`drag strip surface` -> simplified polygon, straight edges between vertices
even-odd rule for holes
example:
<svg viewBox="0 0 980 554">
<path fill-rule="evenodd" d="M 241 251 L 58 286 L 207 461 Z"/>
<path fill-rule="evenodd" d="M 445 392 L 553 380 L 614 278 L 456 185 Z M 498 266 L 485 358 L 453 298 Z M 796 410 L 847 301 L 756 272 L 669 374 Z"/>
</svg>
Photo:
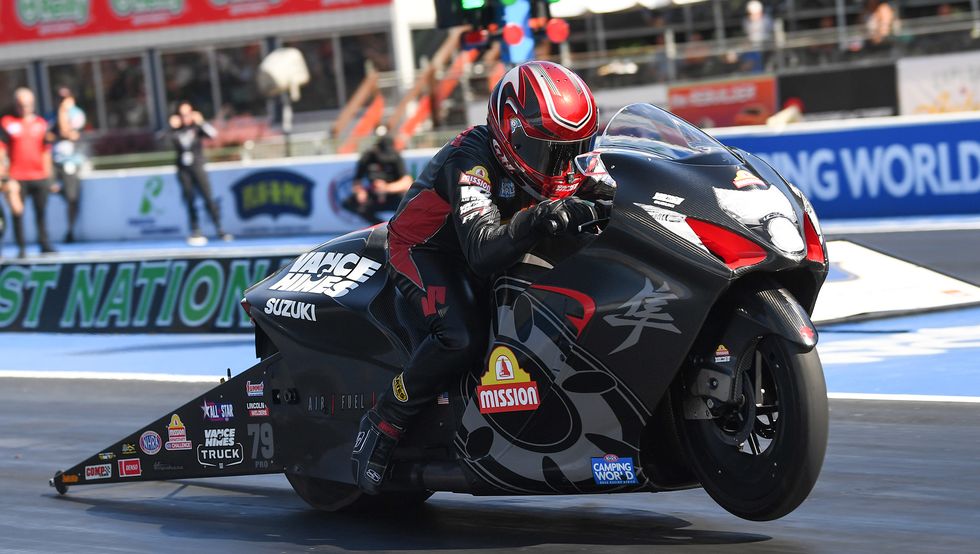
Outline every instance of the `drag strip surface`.
<svg viewBox="0 0 980 554">
<path fill-rule="evenodd" d="M 980 287 L 980 230 L 936 230 L 926 231 L 875 233 L 845 233 L 828 236 L 828 240 L 835 239 L 844 239 L 881 252 L 928 268 Z"/>
<path fill-rule="evenodd" d="M 824 470 L 811 497 L 800 509 L 778 522 L 748 523 L 724 512 L 701 490 L 656 494 L 505 498 L 484 498 L 440 493 L 413 513 L 378 516 L 321 514 L 308 509 L 279 476 L 75 487 L 63 498 L 47 485 L 47 478 L 210 387 L 203 383 L 0 379 L 0 415 L 5 426 L 0 438 L 0 550 L 40 552 L 223 551 L 249 552 L 365 550 L 424 551 L 533 549 L 537 551 L 647 551 L 651 548 L 692 552 L 967 552 L 980 545 L 980 473 L 977 469 L 980 405 L 906 402 L 832 401 L 830 443 Z"/>
</svg>

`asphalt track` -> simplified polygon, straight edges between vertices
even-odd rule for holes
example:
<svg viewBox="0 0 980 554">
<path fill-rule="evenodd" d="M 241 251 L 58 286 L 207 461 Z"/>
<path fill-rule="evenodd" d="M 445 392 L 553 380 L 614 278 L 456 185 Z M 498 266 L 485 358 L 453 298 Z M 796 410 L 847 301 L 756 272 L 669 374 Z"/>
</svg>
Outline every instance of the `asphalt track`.
<svg viewBox="0 0 980 554">
<path fill-rule="evenodd" d="M 252 552 L 366 550 L 425 551 L 529 549 L 535 551 L 646 551 L 651 548 L 689 552 L 975 552 L 980 542 L 980 474 L 977 470 L 977 446 L 980 442 L 980 404 L 895 403 L 870 401 L 831 401 L 831 438 L 822 476 L 810 498 L 795 512 L 780 521 L 765 523 L 744 522 L 724 512 L 703 491 L 579 497 L 487 498 L 441 493 L 410 514 L 366 517 L 322 514 L 307 508 L 280 476 L 175 481 L 74 487 L 62 498 L 45 484 L 54 469 L 66 467 L 207 388 L 207 384 L 5 379 L 0 394 L 4 428 L 0 442 L 0 499 L 0 550 L 7 552 L 128 552 L 137 551 Z"/>
<path fill-rule="evenodd" d="M 280 476 L 196 480 L 77 487 L 61 498 L 46 483 L 53 472 L 74 463 L 209 388 L 210 384 L 84 380 L 0 378 L 0 552 L 113 552 L 190 550 L 195 552 L 370 551 L 599 551 L 771 552 L 980 552 L 980 403 L 831 400 L 831 438 L 823 473 L 809 499 L 795 512 L 777 522 L 748 523 L 726 513 L 701 490 L 658 494 L 509 498 L 437 493 L 424 507 L 409 514 L 368 516 L 320 514 L 306 507 Z M 980 233 L 969 231 L 843 235 L 850 240 L 980 285 Z M 912 382 L 898 376 L 896 360 L 885 360 L 877 377 L 872 366 L 854 366 L 875 382 Z M 976 323 L 976 310 L 955 312 L 956 324 Z M 917 365 L 934 371 L 945 359 L 932 355 Z M 899 319 L 882 321 L 872 333 L 906 324 Z M 960 376 L 977 373 L 969 368 L 960 360 Z M 907 361 L 906 375 L 917 371 L 916 361 Z M 133 354 L 156 356 L 156 351 Z"/>
<path fill-rule="evenodd" d="M 830 234 L 827 239 L 843 238 L 880 252 L 912 262 L 978 286 L 980 286 L 980 230 L 934 230 L 930 231 L 869 233 L 853 234 Z"/>
</svg>

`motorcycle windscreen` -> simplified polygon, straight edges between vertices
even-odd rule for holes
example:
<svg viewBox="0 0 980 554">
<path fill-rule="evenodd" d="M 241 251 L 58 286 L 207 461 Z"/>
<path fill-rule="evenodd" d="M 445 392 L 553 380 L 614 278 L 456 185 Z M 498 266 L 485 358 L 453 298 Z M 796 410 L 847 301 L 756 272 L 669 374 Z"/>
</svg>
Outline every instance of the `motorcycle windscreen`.
<svg viewBox="0 0 980 554">
<path fill-rule="evenodd" d="M 618 148 L 643 151 L 669 160 L 706 165 L 736 165 L 742 163 L 731 151 L 715 139 L 679 117 L 651 104 L 637 103 L 622 108 L 609 122 L 603 134 L 596 142 L 595 149 L 601 151 L 607 149 Z"/>
</svg>

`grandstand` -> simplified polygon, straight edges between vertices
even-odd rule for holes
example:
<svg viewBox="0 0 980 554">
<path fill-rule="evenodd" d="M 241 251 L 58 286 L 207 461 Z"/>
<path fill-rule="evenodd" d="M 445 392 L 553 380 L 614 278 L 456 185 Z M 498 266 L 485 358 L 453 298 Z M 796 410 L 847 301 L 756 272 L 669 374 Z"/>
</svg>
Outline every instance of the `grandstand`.
<svg viewBox="0 0 980 554">
<path fill-rule="evenodd" d="M 252 10 L 205 15 L 167 12 L 149 2 L 108 25 L 94 7 L 85 21 L 57 13 L 36 15 L 36 21 L 8 18 L 0 27 L 0 111 L 8 111 L 12 89 L 25 85 L 39 91 L 41 112 L 50 111 L 55 90 L 64 84 L 77 90 L 78 102 L 89 112 L 89 128 L 84 140 L 97 168 L 168 164 L 172 156 L 158 134 L 178 99 L 190 99 L 221 131 L 210 158 L 220 160 L 282 156 L 283 142 L 278 105 L 259 94 L 253 77 L 264 54 L 279 46 L 294 46 L 304 54 L 312 76 L 296 106 L 295 154 L 324 154 L 357 149 L 350 136 L 365 113 L 384 123 L 416 121 L 406 145 L 420 147 L 440 145 L 446 135 L 480 118 L 489 79 L 500 73 L 493 50 L 461 60 L 458 31 L 434 29 L 435 11 L 432 2 L 361 0 L 303 14 L 274 2 L 245 2 Z M 976 49 L 980 41 L 980 12 L 977 1 L 893 0 L 897 18 L 885 40 L 872 44 L 867 35 L 870 2 L 835 0 L 788 0 L 762 2 L 771 26 L 761 41 L 747 36 L 744 22 L 748 1 L 685 1 L 655 0 L 602 2 L 563 0 L 552 4 L 553 15 L 565 18 L 571 27 L 568 40 L 561 44 L 539 43 L 535 55 L 560 61 L 581 72 L 608 106 L 625 103 L 621 99 L 664 101 L 664 85 L 761 73 L 779 77 L 822 72 L 827 87 L 848 90 L 838 101 L 816 106 L 818 112 L 851 116 L 898 114 L 897 99 L 876 91 L 873 82 L 894 80 L 894 61 L 905 56 Z M 425 113 L 418 112 L 427 97 L 432 104 Z M 868 82 L 855 87 L 855 75 Z"/>
</svg>

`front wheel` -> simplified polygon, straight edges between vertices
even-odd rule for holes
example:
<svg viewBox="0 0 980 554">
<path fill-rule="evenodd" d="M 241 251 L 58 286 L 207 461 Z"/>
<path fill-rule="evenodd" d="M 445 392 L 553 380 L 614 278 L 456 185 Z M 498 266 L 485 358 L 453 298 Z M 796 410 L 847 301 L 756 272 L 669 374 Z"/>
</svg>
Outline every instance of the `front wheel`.
<svg viewBox="0 0 980 554">
<path fill-rule="evenodd" d="M 753 362 L 742 371 L 740 403 L 717 411 L 714 419 L 683 419 L 683 408 L 678 415 L 680 434 L 695 473 L 710 496 L 727 511 L 741 518 L 757 521 L 775 520 L 791 512 L 808 496 L 819 475 L 825 454 L 828 432 L 828 410 L 826 388 L 822 369 L 816 350 L 801 352 L 798 347 L 778 336 L 769 336 L 758 342 Z M 681 396 L 680 407 L 689 394 L 679 382 L 676 390 Z"/>
<path fill-rule="evenodd" d="M 286 476 L 288 481 L 298 495 L 311 506 L 321 511 L 334 512 L 378 511 L 410 509 L 422 504 L 433 494 L 429 491 L 384 493 L 374 496 L 365 494 L 354 485 L 286 472 Z"/>
</svg>

